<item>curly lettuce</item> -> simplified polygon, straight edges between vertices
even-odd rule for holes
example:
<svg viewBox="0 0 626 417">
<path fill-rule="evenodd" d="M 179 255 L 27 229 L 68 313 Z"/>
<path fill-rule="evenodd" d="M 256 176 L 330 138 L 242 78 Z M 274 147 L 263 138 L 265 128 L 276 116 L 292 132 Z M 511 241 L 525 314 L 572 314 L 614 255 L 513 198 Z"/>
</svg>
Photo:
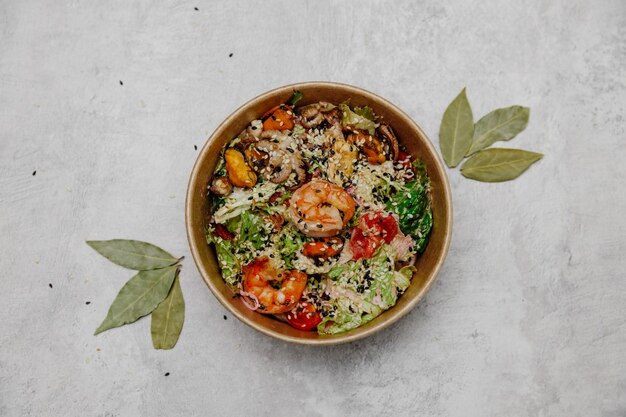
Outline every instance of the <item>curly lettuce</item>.
<svg viewBox="0 0 626 417">
<path fill-rule="evenodd" d="M 294 269 L 294 261 L 299 253 L 300 253 L 304 244 L 308 239 L 302 234 L 297 231 L 297 229 L 290 224 L 283 227 L 276 242 L 278 253 L 285 265 L 287 269 Z"/>
<path fill-rule="evenodd" d="M 415 249 L 421 253 L 425 250 L 433 223 L 431 204 L 429 194 L 429 181 L 422 163 L 415 164 L 417 173 L 416 179 L 406 184 L 403 190 L 399 191 L 391 197 L 386 206 L 387 210 L 397 214 L 399 219 L 399 227 L 404 234 L 412 237 L 415 242 Z"/>
<path fill-rule="evenodd" d="M 235 287 L 239 281 L 239 275 L 241 267 L 241 261 L 235 253 L 235 249 L 233 246 L 233 242 L 228 240 L 222 239 L 210 230 L 208 230 L 206 234 L 208 243 L 214 243 L 218 260 L 220 266 L 223 279 L 230 287 Z"/>
<path fill-rule="evenodd" d="M 224 223 L 228 220 L 236 217 L 255 206 L 264 205 L 274 193 L 279 185 L 269 182 L 264 182 L 251 189 L 236 188 L 232 193 L 224 198 L 224 204 L 213 214 L 215 222 L 219 224 Z"/>
<path fill-rule="evenodd" d="M 326 289 L 331 295 L 331 304 L 327 314 L 317 328 L 320 334 L 334 334 L 344 332 L 360 326 L 370 321 L 395 304 L 400 294 L 405 291 L 409 284 L 414 271 L 414 267 L 405 267 L 398 271 L 394 271 L 394 251 L 387 245 L 383 245 L 371 260 L 363 260 L 335 266 L 328 274 L 329 281 Z"/>
<path fill-rule="evenodd" d="M 373 112 L 369 107 L 357 108 L 354 111 L 345 103 L 338 105 L 342 112 L 342 122 L 344 126 L 351 126 L 358 129 L 367 130 L 372 135 L 374 134 L 377 126 L 375 122 L 375 116 Z"/>
<path fill-rule="evenodd" d="M 219 264 L 225 281 L 232 287 L 237 285 L 241 276 L 241 267 L 249 262 L 263 250 L 265 249 L 266 243 L 264 239 L 271 231 L 271 224 L 265 222 L 262 216 L 252 211 L 245 211 L 236 217 L 227 220 L 224 224 L 227 230 L 235 236 L 232 240 L 226 240 L 217 235 L 211 227 L 207 231 L 207 242 L 214 243 Z"/>
</svg>

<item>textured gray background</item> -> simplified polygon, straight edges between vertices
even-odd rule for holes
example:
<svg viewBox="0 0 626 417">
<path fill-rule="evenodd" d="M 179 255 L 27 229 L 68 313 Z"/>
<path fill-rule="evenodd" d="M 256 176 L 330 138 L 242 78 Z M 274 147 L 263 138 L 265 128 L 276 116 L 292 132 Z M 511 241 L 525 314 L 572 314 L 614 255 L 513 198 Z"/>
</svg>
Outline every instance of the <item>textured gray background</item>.
<svg viewBox="0 0 626 417">
<path fill-rule="evenodd" d="M 328 416 L 371 415 L 487 416 L 626 416 L 626 159 L 626 3 L 622 1 L 444 1 L 262 1 L 64 1 L 0 0 L 0 416 L 137 416 L 182 415 Z M 361 86 L 382 95 L 406 110 L 436 142 L 440 118 L 447 104 L 466 85 L 476 118 L 497 107 L 520 104 L 532 107 L 530 127 L 509 145 L 545 153 L 546 157 L 513 183 L 485 184 L 463 179 L 457 170 L 449 171 L 456 214 L 451 250 L 437 282 L 421 305 L 398 324 L 369 339 L 341 347 L 315 348 L 287 345 L 259 334 L 230 317 L 204 286 L 188 252 L 183 218 L 184 194 L 196 151 L 220 121 L 241 103 L 269 88 L 303 80 L 333 80 Z M 166 352 L 151 349 L 148 320 L 92 337 L 115 294 L 131 273 L 101 258 L 83 243 L 84 239 L 135 238 L 158 243 L 175 254 L 185 255 L 182 285 L 187 304 L 186 323 L 177 348 Z"/>
</svg>

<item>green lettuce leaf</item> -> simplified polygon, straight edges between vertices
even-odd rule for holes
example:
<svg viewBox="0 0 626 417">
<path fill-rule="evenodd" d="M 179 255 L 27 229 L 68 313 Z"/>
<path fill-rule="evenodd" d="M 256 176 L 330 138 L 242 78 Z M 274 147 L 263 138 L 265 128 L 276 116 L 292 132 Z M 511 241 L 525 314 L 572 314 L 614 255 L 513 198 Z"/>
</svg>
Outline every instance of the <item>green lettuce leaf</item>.
<svg viewBox="0 0 626 417">
<path fill-rule="evenodd" d="M 216 253 L 223 277 L 225 282 L 232 287 L 236 286 L 239 280 L 239 274 L 241 263 L 237 256 L 235 255 L 232 241 L 225 240 L 215 235 L 209 230 L 207 233 L 207 241 L 214 244 L 216 249 Z"/>
<path fill-rule="evenodd" d="M 419 253 L 423 252 L 428 242 L 429 234 L 432 228 L 432 213 L 428 188 L 429 185 L 428 178 L 425 174 L 421 174 L 418 167 L 418 175 L 417 179 L 406 184 L 406 188 L 393 195 L 387 204 L 386 209 L 398 215 L 400 229 L 404 234 L 412 237 L 416 243 L 415 248 Z"/>
<path fill-rule="evenodd" d="M 238 243 L 243 243 L 248 242 L 253 248 L 257 250 L 261 249 L 264 245 L 263 237 L 266 236 L 267 232 L 264 226 L 265 224 L 263 220 L 260 216 L 256 215 L 249 211 L 245 211 L 240 216 L 241 220 L 238 232 L 236 235 L 236 239 Z"/>
<path fill-rule="evenodd" d="M 293 269 L 294 267 L 293 262 L 299 252 L 301 252 L 302 247 L 306 241 L 304 235 L 300 234 L 291 224 L 287 224 L 281 231 L 279 239 L 277 239 L 276 243 L 279 255 L 284 262 L 287 269 Z"/>
<path fill-rule="evenodd" d="M 347 291 L 352 295 L 343 297 L 334 301 L 333 306 L 329 314 L 325 316 L 317 328 L 319 334 L 336 334 L 356 328 L 370 321 L 395 304 L 399 295 L 408 287 L 415 268 L 412 266 L 403 268 L 398 271 L 393 270 L 394 265 L 393 250 L 389 245 L 383 245 L 376 253 L 374 257 L 367 261 L 362 260 L 333 267 L 327 275 L 334 282 L 330 285 L 336 285 L 346 290 L 343 285 L 343 278 L 353 268 L 367 270 L 372 279 L 369 290 L 361 300 L 352 300 L 358 294 Z"/>
<path fill-rule="evenodd" d="M 304 96 L 304 95 L 301 91 L 297 90 L 294 90 L 292 95 L 290 99 L 288 100 L 287 104 L 293 106 L 295 106 Z"/>
<path fill-rule="evenodd" d="M 355 107 L 353 111 L 358 115 L 375 122 L 377 118 L 373 110 L 368 106 L 363 106 L 365 107 Z"/>
<path fill-rule="evenodd" d="M 358 114 L 351 110 L 347 104 L 343 103 L 338 106 L 343 111 L 342 123 L 346 126 L 351 126 L 358 129 L 367 130 L 372 136 L 375 132 L 376 124 L 373 120 L 368 119 L 365 115 L 370 116 L 370 111 L 373 116 L 373 112 L 367 107 L 359 110 L 363 114 Z M 365 110 L 362 109 L 369 109 L 369 111 Z"/>
</svg>

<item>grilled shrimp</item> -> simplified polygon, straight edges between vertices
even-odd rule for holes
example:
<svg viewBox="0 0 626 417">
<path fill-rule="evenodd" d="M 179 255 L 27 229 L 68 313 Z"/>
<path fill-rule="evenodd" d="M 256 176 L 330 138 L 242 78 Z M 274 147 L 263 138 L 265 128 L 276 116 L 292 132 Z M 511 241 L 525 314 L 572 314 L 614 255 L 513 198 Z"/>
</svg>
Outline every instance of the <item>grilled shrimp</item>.
<svg viewBox="0 0 626 417">
<path fill-rule="evenodd" d="M 255 302 L 254 310 L 264 314 L 278 314 L 286 312 L 294 308 L 300 299 L 307 283 L 308 278 L 306 274 L 300 271 L 294 270 L 279 272 L 271 263 L 269 257 L 263 257 L 257 258 L 247 265 L 243 267 L 244 276 L 243 281 L 243 291 L 241 295 Z M 276 288 L 273 283 L 278 283 L 280 287 Z"/>
<path fill-rule="evenodd" d="M 312 237 L 328 237 L 338 235 L 354 214 L 356 204 L 352 197 L 342 188 L 324 180 L 317 179 L 306 183 L 295 191 L 290 199 L 289 215 L 291 220 L 302 233 Z"/>
</svg>

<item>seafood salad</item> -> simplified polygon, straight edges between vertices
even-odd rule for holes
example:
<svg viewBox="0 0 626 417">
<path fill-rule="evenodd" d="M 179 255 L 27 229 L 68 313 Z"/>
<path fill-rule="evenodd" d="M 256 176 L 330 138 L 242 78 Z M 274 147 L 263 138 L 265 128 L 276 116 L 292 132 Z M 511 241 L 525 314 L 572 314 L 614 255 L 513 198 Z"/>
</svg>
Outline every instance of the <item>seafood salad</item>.
<svg viewBox="0 0 626 417">
<path fill-rule="evenodd" d="M 316 331 L 320 334 L 335 334 L 356 328 L 370 321 L 392 306 L 411 283 L 415 259 L 425 250 L 433 222 L 428 177 L 424 165 L 403 150 L 392 128 L 369 107 L 353 107 L 349 102 L 337 103 L 319 102 L 297 107 L 302 94 L 296 91 L 288 102 L 270 109 L 260 119 L 254 120 L 224 147 L 209 187 L 211 218 L 206 230 L 208 242 L 214 245 L 224 280 L 247 307 L 261 314 L 273 315 L 298 329 Z"/>
</svg>

